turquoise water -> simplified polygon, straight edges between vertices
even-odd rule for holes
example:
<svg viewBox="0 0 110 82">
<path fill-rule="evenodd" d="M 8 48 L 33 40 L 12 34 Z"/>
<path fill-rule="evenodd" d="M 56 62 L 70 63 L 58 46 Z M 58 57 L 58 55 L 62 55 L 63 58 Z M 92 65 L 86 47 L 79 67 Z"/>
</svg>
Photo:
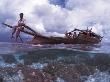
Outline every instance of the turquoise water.
<svg viewBox="0 0 110 82">
<path fill-rule="evenodd" d="M 17 69 L 18 65 L 23 65 L 19 68 L 22 69 L 24 65 L 25 66 L 28 68 L 38 70 L 44 73 L 46 73 L 52 76 L 53 77 L 55 77 L 55 79 L 53 79 L 53 82 L 110 82 L 110 48 L 109 43 L 103 43 L 91 45 L 78 45 L 80 44 L 74 45 L 70 45 L 72 44 L 67 45 L 63 44 L 55 45 L 33 45 L 17 43 L 0 43 L 0 75 L 3 79 L 6 82 L 22 82 L 23 80 L 23 76 L 25 79 L 25 77 L 24 73 L 19 70 L 18 70 L 15 72 L 12 71 L 11 73 L 5 69 L 9 68 L 15 70 Z M 5 71 L 6 72 L 3 72 L 3 68 Z M 44 82 L 42 81 L 37 81 L 40 82 Z M 32 82 L 31 80 L 30 82 Z M 35 82 L 37 82 L 36 80 Z"/>
</svg>

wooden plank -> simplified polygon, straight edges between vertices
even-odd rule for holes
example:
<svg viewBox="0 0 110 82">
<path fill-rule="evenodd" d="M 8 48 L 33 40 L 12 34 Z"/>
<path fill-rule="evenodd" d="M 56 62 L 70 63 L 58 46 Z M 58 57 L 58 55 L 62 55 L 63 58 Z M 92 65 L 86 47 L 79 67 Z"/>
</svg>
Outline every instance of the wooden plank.
<svg viewBox="0 0 110 82">
<path fill-rule="evenodd" d="M 22 30 L 20 31 L 33 36 L 37 35 L 37 33 L 30 32 L 28 31 Z M 2 24 L 10 28 L 13 28 L 13 26 L 3 23 Z"/>
</svg>

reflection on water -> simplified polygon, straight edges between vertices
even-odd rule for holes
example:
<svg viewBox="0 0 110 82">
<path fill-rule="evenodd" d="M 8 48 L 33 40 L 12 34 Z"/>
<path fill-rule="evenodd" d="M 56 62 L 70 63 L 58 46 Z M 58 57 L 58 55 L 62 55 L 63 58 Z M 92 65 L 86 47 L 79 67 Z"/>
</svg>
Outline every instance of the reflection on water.
<svg viewBox="0 0 110 82">
<path fill-rule="evenodd" d="M 56 45 L 35 45 L 10 43 L 0 43 L 0 78 L 0 82 L 2 82 L 1 80 L 3 80 L 6 82 L 49 82 L 92 82 L 110 82 L 110 57 L 109 52 L 110 54 L 109 48 L 110 48 L 108 43 L 91 45 L 67 45 L 62 44 Z"/>
</svg>

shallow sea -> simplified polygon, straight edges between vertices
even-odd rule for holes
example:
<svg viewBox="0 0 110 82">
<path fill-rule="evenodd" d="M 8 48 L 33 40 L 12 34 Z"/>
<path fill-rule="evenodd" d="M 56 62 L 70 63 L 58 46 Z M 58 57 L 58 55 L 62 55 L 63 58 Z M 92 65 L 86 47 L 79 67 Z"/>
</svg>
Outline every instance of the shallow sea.
<svg viewBox="0 0 110 82">
<path fill-rule="evenodd" d="M 53 45 L 33 45 L 29 44 L 13 43 L 2 43 L 1 41 L 0 46 L 0 82 L 43 82 L 110 82 L 110 43 L 90 44 L 77 44 L 73 45 L 71 44 L 67 45 L 63 44 Z"/>
</svg>

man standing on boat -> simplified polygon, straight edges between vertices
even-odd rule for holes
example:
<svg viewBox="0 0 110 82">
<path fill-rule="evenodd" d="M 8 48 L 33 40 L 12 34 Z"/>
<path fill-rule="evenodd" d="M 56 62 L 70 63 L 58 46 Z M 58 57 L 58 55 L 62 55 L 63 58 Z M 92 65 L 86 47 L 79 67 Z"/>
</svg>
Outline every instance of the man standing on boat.
<svg viewBox="0 0 110 82">
<path fill-rule="evenodd" d="M 26 24 L 25 24 L 25 19 L 23 18 L 23 13 L 21 13 L 19 15 L 20 16 L 20 20 L 18 21 L 18 25 L 13 27 L 12 37 L 11 38 L 13 38 L 14 36 L 13 36 L 15 34 L 15 38 L 17 42 L 17 39 L 19 37 L 21 31 L 24 30 L 24 27 L 26 27 Z M 16 34 L 15 33 L 16 33 Z"/>
</svg>

